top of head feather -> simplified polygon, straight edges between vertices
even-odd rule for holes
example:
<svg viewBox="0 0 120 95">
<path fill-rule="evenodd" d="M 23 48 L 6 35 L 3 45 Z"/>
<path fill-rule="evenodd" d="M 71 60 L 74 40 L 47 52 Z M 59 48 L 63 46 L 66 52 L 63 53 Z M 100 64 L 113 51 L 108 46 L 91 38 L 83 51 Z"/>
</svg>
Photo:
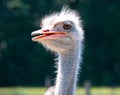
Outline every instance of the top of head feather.
<svg viewBox="0 0 120 95">
<path fill-rule="evenodd" d="M 64 6 L 60 12 L 55 12 L 49 15 L 47 15 L 42 19 L 41 24 L 42 24 L 41 27 L 44 25 L 45 25 L 49 24 L 47 25 L 51 24 L 49 25 L 53 24 L 53 25 L 59 22 L 66 21 L 70 21 L 74 23 L 77 29 L 78 27 L 78 30 L 81 30 L 77 32 L 82 32 L 83 34 L 82 25 L 82 21 L 77 11 L 71 9 L 67 6 Z"/>
</svg>

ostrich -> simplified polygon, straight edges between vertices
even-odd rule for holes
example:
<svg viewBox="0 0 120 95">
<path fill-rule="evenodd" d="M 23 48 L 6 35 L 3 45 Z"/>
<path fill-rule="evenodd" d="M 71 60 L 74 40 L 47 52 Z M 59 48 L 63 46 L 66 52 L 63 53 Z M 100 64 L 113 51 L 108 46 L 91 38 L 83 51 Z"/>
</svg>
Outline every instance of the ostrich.
<svg viewBox="0 0 120 95">
<path fill-rule="evenodd" d="M 81 60 L 81 56 L 83 43 L 84 33 L 83 28 L 82 30 L 81 20 L 78 14 L 75 10 L 73 10 L 68 7 L 63 7 L 61 11 L 44 17 L 41 22 L 41 29 L 33 32 L 30 34 L 35 37 L 32 38 L 33 41 L 40 43 L 45 47 L 56 53 L 58 56 L 57 71 L 57 75 L 55 87 L 54 95 L 74 95 L 75 93 L 77 78 L 79 67 L 79 63 Z"/>
</svg>

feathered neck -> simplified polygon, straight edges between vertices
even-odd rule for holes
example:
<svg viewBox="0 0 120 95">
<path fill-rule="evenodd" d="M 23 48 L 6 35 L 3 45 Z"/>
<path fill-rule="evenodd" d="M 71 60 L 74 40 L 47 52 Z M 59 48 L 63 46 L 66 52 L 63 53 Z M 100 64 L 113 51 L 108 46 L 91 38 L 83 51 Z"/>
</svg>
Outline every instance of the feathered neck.
<svg viewBox="0 0 120 95">
<path fill-rule="evenodd" d="M 82 59 L 80 58 L 82 49 L 80 44 L 79 42 L 77 43 L 69 50 L 63 53 L 59 53 L 59 58 L 57 75 L 56 84 L 55 91 L 55 95 L 74 95 L 74 93 L 76 86 L 76 82 L 78 73 L 79 65 L 79 59 Z"/>
</svg>

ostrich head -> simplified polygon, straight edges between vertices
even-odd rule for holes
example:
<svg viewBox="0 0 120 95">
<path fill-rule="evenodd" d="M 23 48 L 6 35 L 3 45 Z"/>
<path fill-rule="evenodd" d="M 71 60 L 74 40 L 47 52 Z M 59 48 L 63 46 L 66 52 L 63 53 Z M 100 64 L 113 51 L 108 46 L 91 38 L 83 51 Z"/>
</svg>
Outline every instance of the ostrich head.
<svg viewBox="0 0 120 95">
<path fill-rule="evenodd" d="M 63 7 L 63 10 L 62 8 L 61 12 L 54 13 L 50 15 L 44 17 L 41 22 L 41 29 L 33 32 L 32 33 L 31 35 L 36 37 L 31 38 L 33 39 L 32 40 L 40 43 L 44 46 L 53 51 L 58 52 L 63 52 L 67 50 L 68 50 L 74 46 L 76 42 L 81 41 L 83 38 L 83 31 L 81 27 L 81 21 L 79 17 L 77 12 L 68 8 L 69 7 Z"/>
</svg>

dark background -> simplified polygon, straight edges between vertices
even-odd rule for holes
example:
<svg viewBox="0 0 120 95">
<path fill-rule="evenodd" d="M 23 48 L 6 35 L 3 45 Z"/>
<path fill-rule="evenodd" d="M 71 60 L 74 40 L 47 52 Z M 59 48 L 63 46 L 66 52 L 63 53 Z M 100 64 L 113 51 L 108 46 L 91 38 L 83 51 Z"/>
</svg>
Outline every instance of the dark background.
<svg viewBox="0 0 120 95">
<path fill-rule="evenodd" d="M 63 5 L 68 5 L 79 12 L 83 21 L 83 24 L 85 32 L 85 37 L 83 57 L 82 68 L 80 72 L 79 81 L 78 85 L 83 85 L 86 80 L 90 80 L 93 86 L 120 86 L 120 0 L 64 0 L 0 0 L 0 86 L 44 86 L 45 78 L 49 75 L 52 79 L 52 83 L 55 79 L 55 73 L 54 62 L 55 54 L 51 53 L 45 49 L 40 45 L 31 41 L 31 32 L 35 30 L 39 29 L 40 20 L 44 15 L 55 11 L 59 11 Z"/>
</svg>

